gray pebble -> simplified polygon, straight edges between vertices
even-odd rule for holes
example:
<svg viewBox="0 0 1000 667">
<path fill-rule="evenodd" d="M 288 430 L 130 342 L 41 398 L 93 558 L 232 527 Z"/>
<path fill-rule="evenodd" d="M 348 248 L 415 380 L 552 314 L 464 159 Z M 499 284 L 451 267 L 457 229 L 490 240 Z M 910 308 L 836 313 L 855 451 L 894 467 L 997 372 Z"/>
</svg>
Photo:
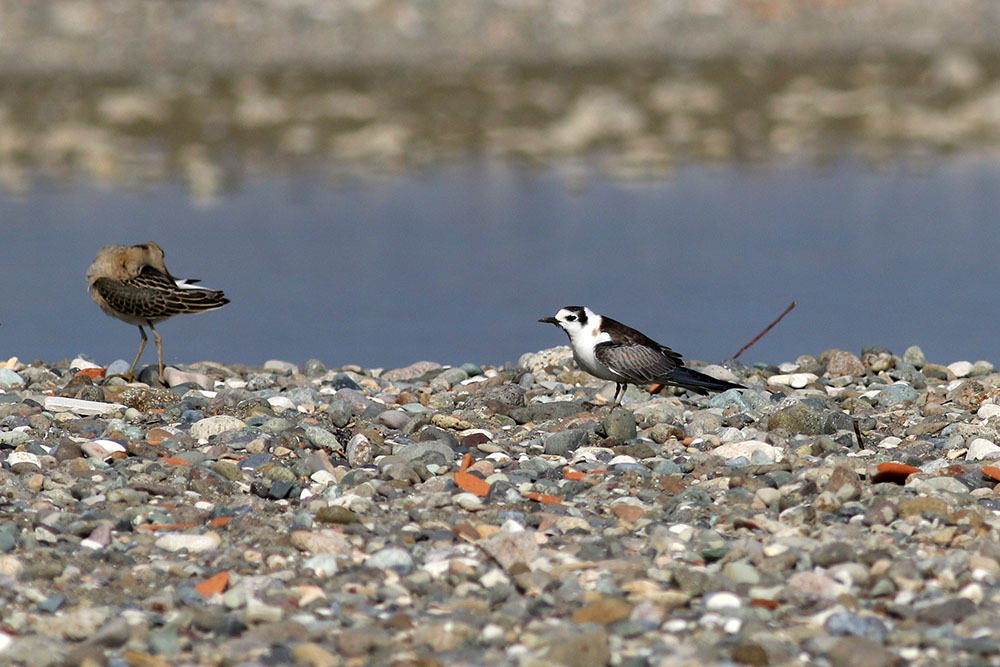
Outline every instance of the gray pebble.
<svg viewBox="0 0 1000 667">
<path fill-rule="evenodd" d="M 442 441 L 436 440 L 430 440 L 430 441 L 399 443 L 394 444 L 392 448 L 392 455 L 401 457 L 405 461 L 412 461 L 423 458 L 429 453 L 436 453 L 445 458 L 446 461 L 450 461 L 454 458 L 455 454 L 452 448 Z"/>
<path fill-rule="evenodd" d="M 603 425 L 606 436 L 623 442 L 635 439 L 637 435 L 637 430 L 635 416 L 633 412 L 624 408 L 619 407 L 614 409 L 603 421 Z"/>
<path fill-rule="evenodd" d="M 392 569 L 400 573 L 405 573 L 410 571 L 413 566 L 413 559 L 408 550 L 396 547 L 387 547 L 376 552 L 369 557 L 364 563 L 366 567 L 380 569 Z"/>
<path fill-rule="evenodd" d="M 352 405 L 343 399 L 334 399 L 329 405 L 326 412 L 333 424 L 338 427 L 344 427 L 351 421 L 352 415 Z"/>
<path fill-rule="evenodd" d="M 815 564 L 824 567 L 829 567 L 836 564 L 851 561 L 856 555 L 855 548 L 850 544 L 843 542 L 832 542 L 817 547 L 811 554 L 812 559 Z"/>
<path fill-rule="evenodd" d="M 839 636 L 844 636 L 848 635 L 862 637 L 881 643 L 885 641 L 888 635 L 888 630 L 885 624 L 879 619 L 872 616 L 862 616 L 848 612 L 836 612 L 827 618 L 824 624 L 824 629 L 832 635 Z"/>
<path fill-rule="evenodd" d="M 906 349 L 903 355 L 902 360 L 907 363 L 918 369 L 922 368 L 926 363 L 926 358 L 924 353 L 919 346 L 913 345 Z"/>
<path fill-rule="evenodd" d="M 340 451 L 344 448 L 335 436 L 327 430 L 319 426 L 314 425 L 310 425 L 305 428 L 305 434 L 310 443 L 320 449 L 328 451 Z"/>
<path fill-rule="evenodd" d="M 768 420 L 767 427 L 769 431 L 784 429 L 794 434 L 818 435 L 833 432 L 833 429 L 828 426 L 826 416 L 822 410 L 818 410 L 800 402 L 773 413 Z"/>
<path fill-rule="evenodd" d="M 393 429 L 399 430 L 404 428 L 412 416 L 403 410 L 385 410 L 378 415 L 377 422 Z"/>
<path fill-rule="evenodd" d="M 0 386 L 7 387 L 21 387 L 25 386 L 25 381 L 19 374 L 12 370 L 5 368 L 0 368 Z"/>
<path fill-rule="evenodd" d="M 327 368 L 320 360 L 314 359 L 310 359 L 303 364 L 302 371 L 307 377 L 319 377 L 327 373 Z"/>
<path fill-rule="evenodd" d="M 568 456 L 572 451 L 588 442 L 590 433 L 587 429 L 568 429 L 544 435 L 543 440 L 544 450 L 546 454 L 562 456 Z"/>
<path fill-rule="evenodd" d="M 664 460 L 657 463 L 653 470 L 654 473 L 660 475 L 673 475 L 681 473 L 681 468 L 677 463 L 671 460 Z"/>
<path fill-rule="evenodd" d="M 895 383 L 887 387 L 880 392 L 877 398 L 878 404 L 883 407 L 893 407 L 908 403 L 912 404 L 916 402 L 920 395 L 918 391 L 909 385 L 900 383 Z"/>
<path fill-rule="evenodd" d="M 508 413 L 517 423 L 539 422 L 554 419 L 561 419 L 578 414 L 583 409 L 579 403 L 566 401 L 533 404 L 522 408 L 511 409 Z"/>
</svg>

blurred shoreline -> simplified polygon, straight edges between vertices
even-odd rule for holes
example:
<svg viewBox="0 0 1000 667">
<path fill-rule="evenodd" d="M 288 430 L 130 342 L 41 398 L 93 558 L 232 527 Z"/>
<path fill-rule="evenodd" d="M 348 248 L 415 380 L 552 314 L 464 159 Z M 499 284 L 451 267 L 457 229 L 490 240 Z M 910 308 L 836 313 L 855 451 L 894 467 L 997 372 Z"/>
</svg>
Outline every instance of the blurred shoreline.
<svg viewBox="0 0 1000 667">
<path fill-rule="evenodd" d="M 487 157 L 545 166 L 585 157 L 616 179 L 663 179 L 681 164 L 793 161 L 816 163 L 848 157 L 874 165 L 955 153 L 995 154 L 1000 145 L 1000 5 L 983 1 L 867 3 L 850 1 L 534 2 L 325 2 L 41 1 L 0 0 L 0 190 L 30 192 L 38 178 L 126 187 L 180 179 L 195 197 L 215 197 L 251 174 L 276 174 L 320 165 L 334 181 L 369 172 L 397 172 L 428 165 Z"/>
<path fill-rule="evenodd" d="M 472 2 L 465 0 L 353 0 L 333 3 L 325 0 L 149 0 L 139 3 L 117 0 L 0 0 L 0 74 L 47 73 L 129 76 L 197 67 L 213 74 L 295 67 L 339 71 L 401 65 L 453 70 L 482 65 L 586 64 L 633 61 L 817 57 L 832 58 L 925 56 L 941 50 L 962 49 L 983 56 L 999 53 L 1000 6 L 989 0 L 906 0 L 891 2 L 848 0 L 507 0 Z"/>
</svg>

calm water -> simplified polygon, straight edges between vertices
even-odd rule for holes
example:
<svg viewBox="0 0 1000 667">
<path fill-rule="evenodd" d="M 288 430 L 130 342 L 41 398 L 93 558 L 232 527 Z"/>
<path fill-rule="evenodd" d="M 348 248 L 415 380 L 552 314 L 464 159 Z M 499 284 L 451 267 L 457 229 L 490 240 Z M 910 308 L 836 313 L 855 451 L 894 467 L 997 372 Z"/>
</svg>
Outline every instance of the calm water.
<svg viewBox="0 0 1000 667">
<path fill-rule="evenodd" d="M 535 321 L 564 305 L 584 304 L 633 325 L 693 358 L 716 362 L 732 355 L 794 299 L 800 304 L 780 325 L 742 357 L 745 361 L 781 362 L 834 347 L 886 346 L 901 354 L 908 345 L 919 343 L 932 361 L 1000 360 L 998 333 L 1000 162 L 957 158 L 915 173 L 899 169 L 877 172 L 852 164 L 775 168 L 739 166 L 682 169 L 670 180 L 628 185 L 586 171 L 582 187 L 567 188 L 567 173 L 531 170 L 484 161 L 333 188 L 320 171 L 242 182 L 237 190 L 208 205 L 193 203 L 181 185 L 151 186 L 132 191 L 39 184 L 24 196 L 0 195 L 5 295 L 0 316 L 0 355 L 54 361 L 83 353 L 104 364 L 134 355 L 139 332 L 102 314 L 88 296 L 83 274 L 101 245 L 155 240 L 164 247 L 171 272 L 226 291 L 233 303 L 219 311 L 175 318 L 160 325 L 168 364 L 202 360 L 256 364 L 271 358 L 393 368 L 424 358 L 445 363 L 517 361 L 519 354 L 566 342 L 561 332 Z M 143 362 L 155 362 L 155 352 L 148 349 Z"/>
</svg>

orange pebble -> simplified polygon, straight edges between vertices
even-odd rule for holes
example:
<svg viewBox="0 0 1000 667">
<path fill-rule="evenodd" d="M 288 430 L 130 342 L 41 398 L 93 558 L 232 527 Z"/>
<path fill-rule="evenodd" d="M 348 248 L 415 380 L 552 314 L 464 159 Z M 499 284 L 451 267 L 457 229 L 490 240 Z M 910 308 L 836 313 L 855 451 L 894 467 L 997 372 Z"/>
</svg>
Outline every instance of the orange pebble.
<svg viewBox="0 0 1000 667">
<path fill-rule="evenodd" d="M 484 480 L 473 474 L 465 472 L 456 472 L 454 478 L 455 484 L 465 491 L 481 497 L 487 497 L 491 486 Z"/>
<path fill-rule="evenodd" d="M 228 585 L 229 579 L 228 571 L 222 571 L 205 580 L 195 586 L 195 590 L 206 597 L 210 597 L 216 594 L 222 593 Z"/>
</svg>

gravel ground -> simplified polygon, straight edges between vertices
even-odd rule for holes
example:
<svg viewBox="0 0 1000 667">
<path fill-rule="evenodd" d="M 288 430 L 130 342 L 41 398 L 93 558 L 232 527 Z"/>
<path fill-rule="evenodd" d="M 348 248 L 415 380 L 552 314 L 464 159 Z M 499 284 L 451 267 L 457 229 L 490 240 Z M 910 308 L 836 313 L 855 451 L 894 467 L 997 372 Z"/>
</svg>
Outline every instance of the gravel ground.
<svg viewBox="0 0 1000 667">
<path fill-rule="evenodd" d="M 101 369 L 84 360 L 26 366 L 13 359 L 0 373 L 0 659 L 10 664 L 167 665 L 199 664 L 414 665 L 996 664 L 1000 648 L 1000 506 L 995 489 L 1000 473 L 1000 376 L 989 362 L 930 364 L 915 346 L 900 357 L 884 349 L 831 350 L 774 367 L 730 362 L 706 370 L 749 387 L 708 397 L 649 394 L 631 387 L 621 409 L 606 406 L 614 388 L 577 371 L 565 346 L 524 355 L 516 366 L 498 368 L 420 363 L 389 371 L 272 361 L 256 369 L 205 362 L 167 372 L 170 389 L 109 377 L 126 369 L 123 360 Z"/>
</svg>

